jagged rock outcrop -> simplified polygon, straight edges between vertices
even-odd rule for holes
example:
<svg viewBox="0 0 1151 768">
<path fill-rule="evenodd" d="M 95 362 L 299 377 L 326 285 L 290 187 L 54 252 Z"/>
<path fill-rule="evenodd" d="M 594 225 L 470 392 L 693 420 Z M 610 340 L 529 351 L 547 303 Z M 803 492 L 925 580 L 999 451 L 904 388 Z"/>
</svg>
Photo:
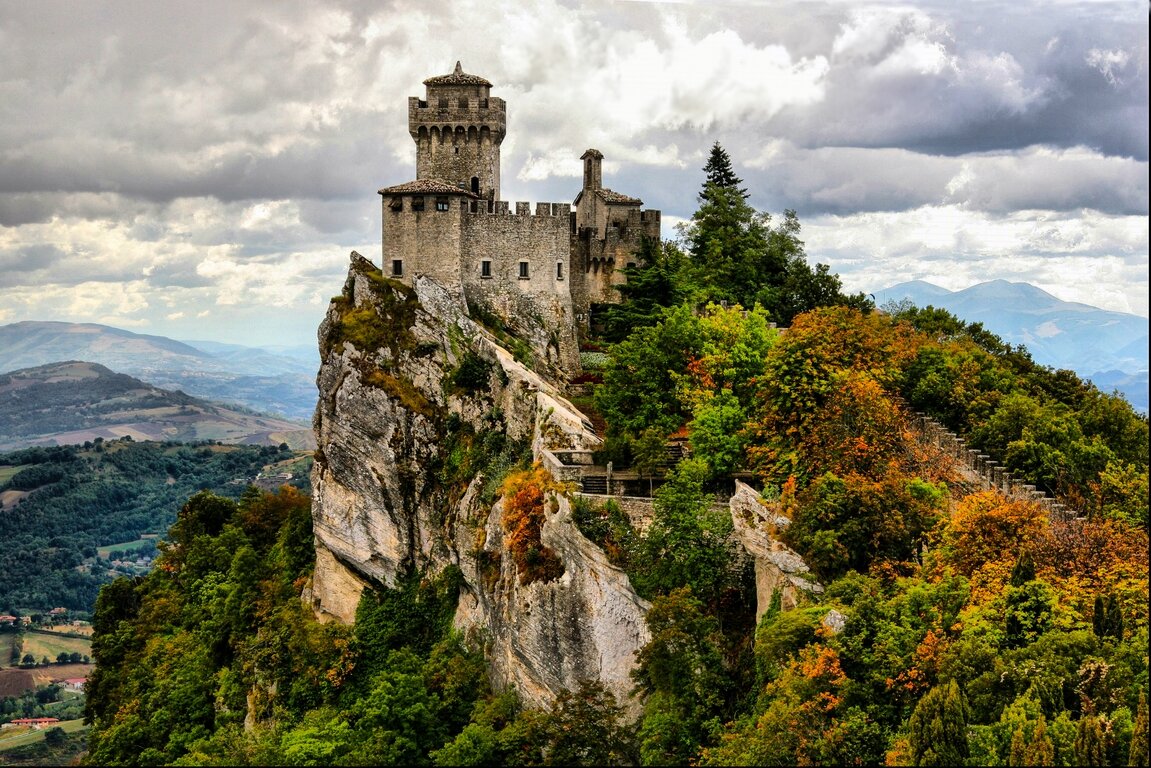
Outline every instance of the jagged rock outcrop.
<svg viewBox="0 0 1151 768">
<path fill-rule="evenodd" d="M 774 537 L 773 531 L 790 523 L 790 519 L 774 513 L 760 498 L 758 493 L 747 484 L 737 481 L 735 492 L 730 500 L 734 533 L 746 551 L 753 557 L 757 596 L 756 621 L 760 619 L 770 606 L 774 593 L 780 590 L 782 610 L 788 610 L 797 606 L 805 593 L 817 594 L 823 592 L 823 587 L 811 577 L 810 570 L 799 554 Z"/>
<path fill-rule="evenodd" d="M 628 699 L 635 653 L 649 639 L 643 618 L 649 605 L 635 594 L 626 575 L 576 529 L 562 495 L 546 510 L 539 541 L 557 555 L 564 569 L 559 577 L 522 584 L 504 541 L 500 502 L 492 481 L 503 461 L 529 450 L 537 458 L 545 445 L 586 451 L 599 442 L 580 413 L 565 400 L 554 385 L 517 360 L 488 331 L 468 317 L 462 295 L 420 276 L 412 288 L 385 278 L 373 264 L 354 253 L 343 293 L 334 299 L 318 333 L 323 363 L 317 380 L 320 396 L 314 423 L 319 447 L 312 477 L 317 562 L 310 597 L 319 616 L 352 622 L 361 590 L 369 584 L 392 585 L 407 569 L 433 573 L 455 564 L 465 577 L 456 625 L 485 648 L 496 683 L 515 685 L 529 704 L 542 705 L 583 679 L 599 679 L 623 701 Z"/>
</svg>

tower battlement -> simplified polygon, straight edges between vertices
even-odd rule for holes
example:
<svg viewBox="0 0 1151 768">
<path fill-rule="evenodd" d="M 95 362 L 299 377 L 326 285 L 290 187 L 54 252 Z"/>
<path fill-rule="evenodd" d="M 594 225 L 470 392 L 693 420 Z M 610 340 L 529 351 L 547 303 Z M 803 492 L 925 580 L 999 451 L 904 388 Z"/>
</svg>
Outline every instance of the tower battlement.
<svg viewBox="0 0 1151 768">
<path fill-rule="evenodd" d="M 469 213 L 481 215 L 554 217 L 570 218 L 572 205 L 567 203 L 536 202 L 533 214 L 531 202 L 517 201 L 513 210 L 509 201 L 495 201 L 490 208 L 481 202 L 474 201 L 466 208 Z"/>
</svg>

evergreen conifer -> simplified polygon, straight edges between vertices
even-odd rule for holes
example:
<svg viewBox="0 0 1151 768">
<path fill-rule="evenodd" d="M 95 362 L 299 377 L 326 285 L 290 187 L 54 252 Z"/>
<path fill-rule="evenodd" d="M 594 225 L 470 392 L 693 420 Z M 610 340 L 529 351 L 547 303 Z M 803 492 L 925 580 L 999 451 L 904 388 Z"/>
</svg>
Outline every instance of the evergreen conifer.
<svg viewBox="0 0 1151 768">
<path fill-rule="evenodd" d="M 969 715 L 968 701 L 955 680 L 931 689 L 919 702 L 910 719 L 910 740 L 915 766 L 939 766 L 962 765 L 968 756 L 967 727 Z"/>
<path fill-rule="evenodd" d="M 1098 716 L 1085 716 L 1079 722 L 1074 747 L 1076 764 L 1083 766 L 1107 766 L 1107 745 L 1106 734 L 1102 722 Z"/>
<path fill-rule="evenodd" d="M 1137 709 L 1129 751 L 1128 766 L 1148 766 L 1148 705 L 1145 691 L 1141 689 L 1138 702 Z"/>
</svg>

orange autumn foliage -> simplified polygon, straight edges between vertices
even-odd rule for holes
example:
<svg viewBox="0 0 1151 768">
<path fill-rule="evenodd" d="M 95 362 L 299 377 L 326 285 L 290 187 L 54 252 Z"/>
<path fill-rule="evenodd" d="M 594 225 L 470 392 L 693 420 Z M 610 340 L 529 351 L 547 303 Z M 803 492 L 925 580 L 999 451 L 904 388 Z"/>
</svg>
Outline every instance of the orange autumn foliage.
<svg viewBox="0 0 1151 768">
<path fill-rule="evenodd" d="M 516 565 L 521 586 L 537 581 L 548 581 L 563 574 L 564 566 L 554 551 L 544 545 L 541 540 L 541 532 L 546 512 L 545 505 L 550 495 L 560 491 L 561 487 L 546 470 L 537 464 L 532 469 L 510 474 L 505 480 L 502 487 L 503 505 L 501 523 L 505 536 L 505 543 Z"/>
<path fill-rule="evenodd" d="M 867 375 L 848 373 L 836 377 L 837 385 L 798 442 L 799 454 L 814 476 L 832 472 L 841 476 L 852 472 L 869 475 L 881 473 L 888 462 L 906 456 L 905 444 L 909 437 L 901 414 L 879 384 Z"/>
<path fill-rule="evenodd" d="M 889 689 L 899 688 L 916 695 L 922 694 L 936 682 L 941 661 L 949 645 L 947 638 L 933 629 L 929 629 L 914 651 L 910 666 L 902 671 L 894 678 L 888 678 L 886 682 Z"/>
<path fill-rule="evenodd" d="M 1014 563 L 1021 549 L 1029 546 L 1044 533 L 1048 525 L 1048 516 L 1038 503 L 1009 500 L 997 492 L 987 491 L 966 496 L 956 505 L 949 527 L 944 536 L 945 556 L 949 563 L 966 576 L 970 576 L 987 563 Z"/>
</svg>

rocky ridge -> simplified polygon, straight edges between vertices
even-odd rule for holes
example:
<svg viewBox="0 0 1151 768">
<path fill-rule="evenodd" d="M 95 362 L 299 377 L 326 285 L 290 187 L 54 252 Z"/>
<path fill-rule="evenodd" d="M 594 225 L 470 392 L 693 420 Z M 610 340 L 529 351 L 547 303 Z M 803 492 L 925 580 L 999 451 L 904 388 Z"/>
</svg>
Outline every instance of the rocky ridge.
<svg viewBox="0 0 1151 768">
<path fill-rule="evenodd" d="M 334 300 L 319 333 L 323 361 L 318 379 L 320 400 L 314 422 L 319 448 L 312 478 L 317 564 L 310 597 L 319 615 L 351 622 L 361 590 L 371 582 L 392 586 L 407 568 L 434 573 L 452 565 L 460 568 L 464 582 L 455 624 L 468 636 L 485 645 L 496 684 L 514 684 L 529 705 L 544 705 L 583 679 L 600 679 L 621 701 L 629 698 L 635 653 L 649 639 L 643 618 L 649 605 L 634 592 L 624 572 L 607 562 L 606 556 L 574 526 L 566 499 L 557 494 L 545 515 L 539 540 L 557 554 L 564 568 L 559 578 L 521 583 L 503 541 L 502 498 L 492 504 L 487 471 L 457 472 L 460 457 L 494 434 L 504 436 L 508 445 L 528 447 L 537 458 L 545 444 L 586 451 L 599 442 L 582 415 L 561 396 L 556 386 L 513 358 L 488 331 L 468 317 L 462 298 L 427 278 L 417 279 L 414 290 L 388 280 L 367 260 L 354 253 L 343 295 Z M 480 455 L 477 465 L 494 458 Z"/>
</svg>

